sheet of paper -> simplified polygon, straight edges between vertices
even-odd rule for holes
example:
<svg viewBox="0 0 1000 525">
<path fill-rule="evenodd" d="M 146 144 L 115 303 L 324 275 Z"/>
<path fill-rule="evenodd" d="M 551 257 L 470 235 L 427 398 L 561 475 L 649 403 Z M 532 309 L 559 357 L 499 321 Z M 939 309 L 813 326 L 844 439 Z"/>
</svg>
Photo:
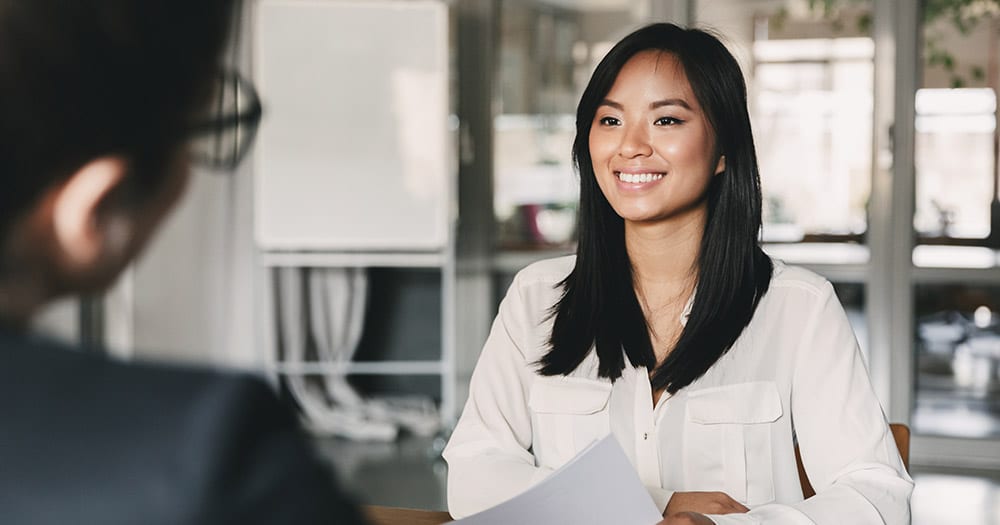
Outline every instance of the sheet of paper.
<svg viewBox="0 0 1000 525">
<path fill-rule="evenodd" d="M 525 492 L 491 508 L 451 523 L 463 525 L 556 525 L 560 524 L 573 525 L 656 525 L 662 517 L 621 447 L 613 436 L 609 435 L 591 445 L 562 467 Z"/>
</svg>

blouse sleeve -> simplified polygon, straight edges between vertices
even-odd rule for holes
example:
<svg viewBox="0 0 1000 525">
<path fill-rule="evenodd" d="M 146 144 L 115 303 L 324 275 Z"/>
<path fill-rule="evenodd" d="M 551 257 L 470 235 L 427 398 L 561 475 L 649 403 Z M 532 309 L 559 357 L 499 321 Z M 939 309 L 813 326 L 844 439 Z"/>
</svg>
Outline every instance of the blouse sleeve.
<svg viewBox="0 0 1000 525">
<path fill-rule="evenodd" d="M 448 464 L 447 494 L 449 511 L 453 517 L 460 518 L 483 510 L 515 496 L 546 476 L 552 470 L 536 467 L 531 449 L 532 431 L 527 393 L 534 375 L 533 365 L 526 356 L 531 347 L 541 319 L 532 319 L 534 315 L 519 291 L 519 279 L 515 279 L 502 303 L 472 376 L 468 400 L 443 455 Z"/>
<path fill-rule="evenodd" d="M 820 291 L 816 307 L 806 323 L 795 363 L 791 397 L 791 413 L 804 467 L 816 493 L 812 498 L 790 505 L 770 504 L 760 506 L 743 515 L 708 516 L 719 525 L 754 523 L 823 525 L 840 523 L 893 525 L 910 523 L 909 499 L 914 485 L 906 471 L 871 383 L 852 329 L 831 285 L 827 282 Z"/>
</svg>

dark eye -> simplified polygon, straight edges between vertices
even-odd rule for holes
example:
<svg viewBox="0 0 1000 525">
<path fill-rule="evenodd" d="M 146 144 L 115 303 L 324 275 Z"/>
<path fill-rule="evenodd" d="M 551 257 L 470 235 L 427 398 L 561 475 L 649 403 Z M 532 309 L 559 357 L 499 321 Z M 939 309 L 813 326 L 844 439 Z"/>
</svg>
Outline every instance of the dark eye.
<svg viewBox="0 0 1000 525">
<path fill-rule="evenodd" d="M 684 122 L 674 117 L 661 117 L 655 121 L 655 125 L 662 126 L 670 126 L 680 124 Z"/>
<path fill-rule="evenodd" d="M 603 117 L 599 120 L 599 124 L 603 126 L 616 126 L 620 124 L 619 119 L 612 117 Z"/>
</svg>

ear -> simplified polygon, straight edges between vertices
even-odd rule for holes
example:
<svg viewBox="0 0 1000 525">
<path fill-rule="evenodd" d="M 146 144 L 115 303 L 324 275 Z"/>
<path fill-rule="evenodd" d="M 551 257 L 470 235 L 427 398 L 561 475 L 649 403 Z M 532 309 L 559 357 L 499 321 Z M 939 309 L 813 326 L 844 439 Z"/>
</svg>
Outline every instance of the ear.
<svg viewBox="0 0 1000 525">
<path fill-rule="evenodd" d="M 126 178 L 128 168 L 124 158 L 116 156 L 107 156 L 90 161 L 53 190 L 51 194 L 53 239 L 64 263 L 71 269 L 86 272 L 94 269 L 109 252 L 122 249 L 128 236 L 128 222 L 124 217 L 116 220 L 108 214 L 109 201 Z"/>
<path fill-rule="evenodd" d="M 720 155 L 715 171 L 715 175 L 720 175 L 725 171 L 726 167 L 726 159 L 725 155 Z"/>
</svg>

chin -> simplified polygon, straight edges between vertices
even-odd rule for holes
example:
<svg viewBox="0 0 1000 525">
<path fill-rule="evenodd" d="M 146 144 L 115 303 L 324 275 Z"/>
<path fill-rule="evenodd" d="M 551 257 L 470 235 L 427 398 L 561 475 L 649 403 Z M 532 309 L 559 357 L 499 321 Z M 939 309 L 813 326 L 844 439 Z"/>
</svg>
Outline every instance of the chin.
<svg viewBox="0 0 1000 525">
<path fill-rule="evenodd" d="M 632 207 L 625 209 L 615 209 L 616 213 L 625 221 L 638 223 L 655 222 L 669 217 L 669 213 L 665 214 L 662 210 L 639 209 Z"/>
</svg>

